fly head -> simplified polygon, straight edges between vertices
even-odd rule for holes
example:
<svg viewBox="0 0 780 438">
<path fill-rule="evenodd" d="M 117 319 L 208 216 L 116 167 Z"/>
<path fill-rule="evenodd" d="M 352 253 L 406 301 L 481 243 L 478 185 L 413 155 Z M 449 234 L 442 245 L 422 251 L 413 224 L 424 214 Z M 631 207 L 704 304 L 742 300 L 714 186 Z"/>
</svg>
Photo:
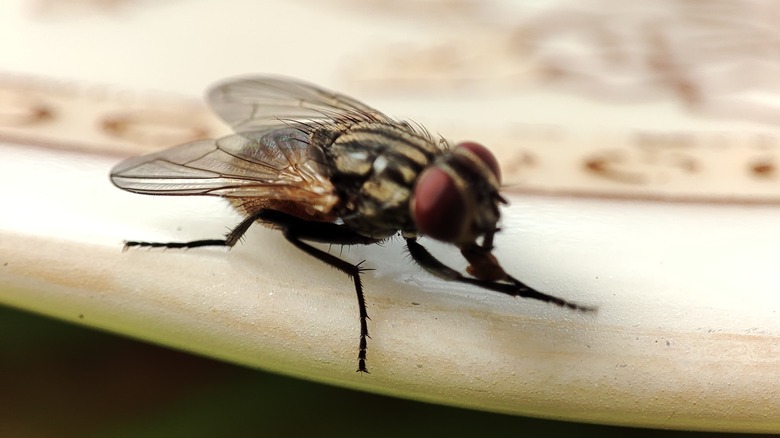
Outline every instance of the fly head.
<svg viewBox="0 0 780 438">
<path fill-rule="evenodd" d="M 491 253 L 493 236 L 497 231 L 497 224 L 500 218 L 499 203 L 507 203 L 499 194 L 501 178 L 498 162 L 491 152 L 482 145 L 472 142 L 462 142 L 443 154 L 421 174 L 416 183 L 410 209 L 411 215 L 419 232 L 432 238 L 458 246 L 466 259 L 470 262 L 469 273 L 482 280 L 493 281 L 504 279 L 506 275 Z"/>
</svg>

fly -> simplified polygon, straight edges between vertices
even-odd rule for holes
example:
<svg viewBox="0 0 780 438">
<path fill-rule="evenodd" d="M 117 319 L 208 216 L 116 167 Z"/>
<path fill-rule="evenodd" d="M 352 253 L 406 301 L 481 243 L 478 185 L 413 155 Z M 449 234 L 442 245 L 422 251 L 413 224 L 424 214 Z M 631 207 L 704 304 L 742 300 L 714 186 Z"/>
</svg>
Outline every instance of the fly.
<svg viewBox="0 0 780 438">
<path fill-rule="evenodd" d="M 208 246 L 233 247 L 255 222 L 280 231 L 289 242 L 306 253 L 348 275 L 353 280 L 358 302 L 360 330 L 357 372 L 366 372 L 367 314 L 361 279 L 361 263 L 353 264 L 308 243 L 313 242 L 342 245 L 365 245 L 378 243 L 400 233 L 413 260 L 425 270 L 438 277 L 509 295 L 535 299 L 582 311 L 593 309 L 533 289 L 504 271 L 492 253 L 494 236 L 498 231 L 499 205 L 508 203 L 499 193 L 501 177 L 498 161 L 488 149 L 475 142 L 462 142 L 451 148 L 445 140 L 436 140 L 422 127 L 393 119 L 354 99 L 300 81 L 274 77 L 253 77 L 230 80 L 211 89 L 206 98 L 215 112 L 236 131 L 224 138 L 196 141 L 121 162 L 111 170 L 111 181 L 119 188 L 136 193 L 156 195 L 208 195 L 226 198 L 245 218 L 223 238 L 181 242 L 125 241 L 125 247 L 191 248 Z M 469 264 L 465 275 L 441 263 L 417 240 L 422 235 L 456 246 Z"/>
</svg>

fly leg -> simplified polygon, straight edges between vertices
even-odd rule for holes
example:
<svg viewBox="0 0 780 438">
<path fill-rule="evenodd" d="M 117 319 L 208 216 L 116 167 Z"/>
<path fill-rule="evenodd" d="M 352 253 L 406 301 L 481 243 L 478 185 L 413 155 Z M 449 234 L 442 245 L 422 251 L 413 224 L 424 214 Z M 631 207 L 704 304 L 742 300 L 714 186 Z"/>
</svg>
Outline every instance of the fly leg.
<svg viewBox="0 0 780 438">
<path fill-rule="evenodd" d="M 301 240 L 307 240 L 325 243 L 347 245 L 378 243 L 380 240 L 363 236 L 342 225 L 324 222 L 309 221 L 271 209 L 261 209 L 248 216 L 227 235 L 225 239 L 209 239 L 186 242 L 170 242 L 164 243 L 127 241 L 124 247 L 181 248 L 192 248 L 208 246 L 216 246 L 231 247 L 235 245 L 255 221 L 263 222 L 281 230 L 286 239 L 295 246 L 308 254 L 329 265 L 345 273 L 353 279 L 358 301 L 360 324 L 360 336 L 358 362 L 358 372 L 368 372 L 365 364 L 368 333 L 367 322 L 368 318 L 360 275 L 366 268 L 361 268 L 360 263 L 354 265 L 326 252 L 312 246 Z"/>
<path fill-rule="evenodd" d="M 360 335 L 358 361 L 358 372 L 368 373 L 366 366 L 366 354 L 368 333 L 367 322 L 368 318 L 360 275 L 365 269 L 361 267 L 361 263 L 352 264 L 324 251 L 314 247 L 302 240 L 306 240 L 332 244 L 350 245 L 361 244 L 372 244 L 381 241 L 363 236 L 342 225 L 332 223 L 308 221 L 274 210 L 263 210 L 256 214 L 257 219 L 272 224 L 281 230 L 285 238 L 295 246 L 310 255 L 349 276 L 353 279 L 359 307 Z"/>
<path fill-rule="evenodd" d="M 442 279 L 474 285 L 479 287 L 513 296 L 517 296 L 534 299 L 581 311 L 592 311 L 596 308 L 584 306 L 553 296 L 540 292 L 512 277 L 507 275 L 506 282 L 490 281 L 467 277 L 440 262 L 427 249 L 417 242 L 416 238 L 407 238 L 406 242 L 409 253 L 414 261 L 428 272 Z"/>
<path fill-rule="evenodd" d="M 249 228 L 258 218 L 254 214 L 247 217 L 228 233 L 224 239 L 207 239 L 184 242 L 154 242 L 124 241 L 124 250 L 132 247 L 166 248 L 181 249 L 185 249 L 209 246 L 233 247 L 246 232 Z"/>
</svg>

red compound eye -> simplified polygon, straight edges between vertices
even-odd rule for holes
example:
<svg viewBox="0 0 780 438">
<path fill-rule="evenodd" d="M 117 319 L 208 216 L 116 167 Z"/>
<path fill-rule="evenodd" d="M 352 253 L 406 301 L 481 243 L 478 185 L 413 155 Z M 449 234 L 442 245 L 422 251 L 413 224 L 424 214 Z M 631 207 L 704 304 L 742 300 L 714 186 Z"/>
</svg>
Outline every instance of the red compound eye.
<svg viewBox="0 0 780 438">
<path fill-rule="evenodd" d="M 432 167 L 423 172 L 416 185 L 411 212 L 419 232 L 441 241 L 450 242 L 456 241 L 463 231 L 465 219 L 465 200 L 450 176 L 440 168 Z"/>
<path fill-rule="evenodd" d="M 500 185 L 501 181 L 501 176 L 500 167 L 496 158 L 490 151 L 479 143 L 471 142 L 463 142 L 456 145 L 456 148 L 462 148 L 471 152 L 479 158 L 493 173 Z"/>
</svg>

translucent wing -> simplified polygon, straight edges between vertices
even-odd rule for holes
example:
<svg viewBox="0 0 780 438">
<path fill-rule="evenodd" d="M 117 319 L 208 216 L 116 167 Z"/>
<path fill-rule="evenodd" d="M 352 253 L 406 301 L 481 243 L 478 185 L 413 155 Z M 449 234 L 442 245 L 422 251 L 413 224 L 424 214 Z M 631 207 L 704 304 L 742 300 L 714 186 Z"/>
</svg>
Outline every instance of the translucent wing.
<svg viewBox="0 0 780 438">
<path fill-rule="evenodd" d="M 305 135 L 296 129 L 286 128 L 273 131 L 236 134 L 215 140 L 202 140 L 182 145 L 156 153 L 124 160 L 111 170 L 111 180 L 117 187 L 136 193 L 159 195 L 210 195 L 231 198 L 244 198 L 237 203 L 248 202 L 260 206 L 266 201 L 281 201 L 301 204 L 303 208 L 313 209 L 321 213 L 328 213 L 337 200 L 333 186 L 325 176 L 316 160 L 318 150 L 309 145 Z"/>
<path fill-rule="evenodd" d="M 347 119 L 353 121 L 393 121 L 388 116 L 350 97 L 326 90 L 308 83 L 286 78 L 260 76 L 234 79 L 218 85 L 209 91 L 207 98 L 213 110 L 237 132 L 273 129 L 287 125 L 291 122 L 309 122 L 342 120 Z"/>
</svg>

